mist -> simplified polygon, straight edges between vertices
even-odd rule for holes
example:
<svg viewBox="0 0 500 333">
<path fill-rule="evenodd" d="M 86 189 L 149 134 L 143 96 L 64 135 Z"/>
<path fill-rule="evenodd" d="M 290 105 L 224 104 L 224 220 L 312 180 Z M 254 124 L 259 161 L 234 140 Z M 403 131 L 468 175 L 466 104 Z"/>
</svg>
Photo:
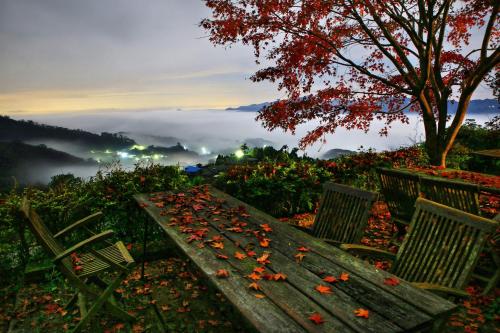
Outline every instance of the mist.
<svg viewBox="0 0 500 333">
<path fill-rule="evenodd" d="M 252 146 L 259 145 L 271 145 L 278 148 L 284 145 L 296 147 L 299 141 L 309 130 L 313 129 L 317 122 L 309 122 L 298 127 L 295 135 L 278 130 L 270 132 L 263 128 L 260 122 L 255 121 L 256 113 L 252 112 L 217 110 L 141 110 L 83 113 L 36 115 L 26 117 L 18 116 L 12 118 L 33 120 L 42 123 L 98 133 L 105 132 L 122 133 L 143 145 L 155 145 L 170 146 L 179 142 L 190 150 L 207 156 L 236 149 L 244 142 Z M 372 148 L 378 151 L 394 149 L 424 140 L 423 124 L 418 116 L 410 115 L 410 124 L 394 123 L 387 137 L 378 135 L 379 130 L 384 126 L 382 121 L 374 121 L 368 134 L 358 130 L 339 129 L 333 134 L 327 135 L 325 144 L 317 143 L 307 148 L 304 152 L 313 157 L 319 157 L 330 149 L 335 148 L 354 150 Z M 492 118 L 493 115 L 472 115 L 468 118 L 474 118 L 478 124 L 482 124 Z M 65 147 L 65 151 L 87 158 L 80 147 Z M 49 146 L 56 144 L 43 142 Z M 65 144 L 60 142 L 58 146 Z"/>
<path fill-rule="evenodd" d="M 87 179 L 96 174 L 98 170 L 106 171 L 110 165 L 118 163 L 122 168 L 131 169 L 138 163 L 153 163 L 184 166 L 200 163 L 205 164 L 215 160 L 218 154 L 231 154 L 244 143 L 251 147 L 273 146 L 278 149 L 285 145 L 290 148 L 297 147 L 301 137 L 316 126 L 318 122 L 310 122 L 298 127 L 295 135 L 278 130 L 270 132 L 263 128 L 260 122 L 254 121 L 257 113 L 221 110 L 169 110 L 140 110 L 104 112 L 55 114 L 23 116 L 19 115 L 12 118 L 33 120 L 40 123 L 76 129 L 80 129 L 99 134 L 103 132 L 120 133 L 135 140 L 139 145 L 146 146 L 152 145 L 166 147 L 170 147 L 179 143 L 190 151 L 161 155 L 154 155 L 145 157 L 127 150 L 119 151 L 95 151 L 90 147 L 81 144 L 50 140 L 31 141 L 26 143 L 35 145 L 42 144 L 84 159 L 92 159 L 100 163 L 92 165 L 58 165 L 54 164 L 37 166 L 35 171 L 31 169 L 22 172 L 23 176 L 18 180 L 30 184 L 47 184 L 52 176 L 69 173 Z M 423 124 L 418 116 L 411 114 L 409 124 L 395 123 L 386 138 L 377 134 L 384 125 L 382 121 L 373 121 L 370 131 L 337 129 L 336 133 L 325 136 L 326 144 L 317 143 L 298 153 L 319 158 L 330 149 L 338 148 L 354 151 L 371 148 L 377 151 L 390 150 L 411 145 L 424 140 Z M 470 115 L 479 124 L 483 124 L 496 115 Z"/>
</svg>

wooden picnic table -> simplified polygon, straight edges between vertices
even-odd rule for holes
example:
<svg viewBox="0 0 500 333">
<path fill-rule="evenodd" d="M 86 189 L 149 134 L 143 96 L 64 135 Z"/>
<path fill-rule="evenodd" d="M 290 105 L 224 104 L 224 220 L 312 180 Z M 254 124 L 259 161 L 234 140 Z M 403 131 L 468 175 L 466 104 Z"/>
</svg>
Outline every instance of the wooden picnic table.
<svg viewBox="0 0 500 333">
<path fill-rule="evenodd" d="M 260 332 L 415 332 L 436 331 L 455 308 L 455 304 L 424 290 L 418 288 L 345 252 L 294 228 L 212 187 L 207 186 L 177 194 L 162 193 L 134 195 L 135 200 L 165 232 L 169 237 L 192 261 L 225 296 L 253 328 Z M 265 253 L 269 254 L 269 262 L 265 266 L 266 271 L 252 273 L 256 267 L 263 267 L 255 261 Z M 192 201 L 182 208 L 174 198 L 185 200 L 193 194 Z M 368 310 L 368 318 L 356 316 L 355 311 L 361 309 Z M 319 285 L 331 288 L 331 293 L 321 293 L 315 289 Z M 318 313 L 324 322 L 317 324 L 309 317 Z M 248 287 L 252 282 L 256 282 L 261 290 L 254 290 Z M 338 281 L 331 283 L 323 281 L 327 277 L 335 277 Z M 229 273 L 228 277 L 219 277 L 221 269 Z M 247 257 L 235 258 L 237 252 Z M 172 214 L 172 210 L 178 213 L 182 209 L 181 216 Z M 286 280 L 280 279 L 280 274 L 285 274 Z M 185 209 L 187 205 L 192 205 L 193 209 Z"/>
</svg>

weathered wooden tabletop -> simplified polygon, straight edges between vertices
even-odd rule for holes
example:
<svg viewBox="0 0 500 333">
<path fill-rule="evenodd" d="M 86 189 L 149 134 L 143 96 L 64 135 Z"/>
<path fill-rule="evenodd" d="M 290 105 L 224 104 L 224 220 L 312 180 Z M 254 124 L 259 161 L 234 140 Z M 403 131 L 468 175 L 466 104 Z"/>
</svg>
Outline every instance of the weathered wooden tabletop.
<svg viewBox="0 0 500 333">
<path fill-rule="evenodd" d="M 396 285 L 386 284 L 392 275 L 376 268 L 338 249 L 308 235 L 212 187 L 198 188 L 180 194 L 140 194 L 135 196 L 136 200 L 176 244 L 207 276 L 254 328 L 261 332 L 408 332 L 429 330 L 435 322 L 447 317 L 455 307 L 453 303 L 428 292 L 421 290 L 402 280 Z M 263 266 L 256 261 L 265 253 L 269 253 L 269 263 L 265 264 L 266 271 L 251 275 L 255 268 Z M 309 318 L 317 312 L 325 322 L 317 325 Z M 368 318 L 356 316 L 355 311 L 359 309 L 369 310 Z M 319 285 L 330 287 L 331 293 L 321 293 L 315 289 Z M 336 277 L 338 282 L 329 283 L 322 280 L 328 276 Z M 226 278 L 217 276 L 218 270 L 226 270 L 229 274 Z M 252 282 L 256 282 L 261 290 L 254 290 L 248 287 Z M 286 275 L 286 279 L 275 281 L 279 273 Z M 296 255 L 300 253 L 306 255 L 300 260 Z M 343 273 L 346 281 L 338 279 Z M 239 251 L 240 259 L 234 256 Z"/>
</svg>

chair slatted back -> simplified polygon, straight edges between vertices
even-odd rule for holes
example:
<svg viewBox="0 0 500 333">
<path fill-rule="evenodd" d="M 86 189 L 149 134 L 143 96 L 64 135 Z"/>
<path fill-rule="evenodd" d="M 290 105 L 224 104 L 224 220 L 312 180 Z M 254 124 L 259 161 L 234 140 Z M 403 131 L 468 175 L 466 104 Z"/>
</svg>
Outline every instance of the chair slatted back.
<svg viewBox="0 0 500 333">
<path fill-rule="evenodd" d="M 380 168 L 377 169 L 381 185 L 381 191 L 393 219 L 401 223 L 409 224 L 414 211 L 415 211 L 415 202 L 420 194 L 419 176 L 408 172 L 392 169 Z"/>
<path fill-rule="evenodd" d="M 418 198 L 416 204 L 416 210 L 414 214 L 406 237 L 399 251 L 391 272 L 410 282 L 419 282 L 437 284 L 452 288 L 463 289 L 470 278 L 488 236 L 494 232 L 499 223 L 469 213 L 422 198 Z"/>
<path fill-rule="evenodd" d="M 444 179 L 440 179 L 425 177 L 421 177 L 421 190 L 426 198 L 433 201 L 473 214 L 478 215 L 480 211 L 479 204 L 479 194 L 480 190 L 478 185 L 451 181 Z"/>
<path fill-rule="evenodd" d="M 21 205 L 21 211 L 25 216 L 29 226 L 33 234 L 34 234 L 38 241 L 49 255 L 53 258 L 55 257 L 64 251 L 64 249 L 57 241 L 54 237 L 52 233 L 45 224 L 40 217 L 32 207 L 28 199 L 24 198 Z M 74 275 L 74 274 L 70 257 L 65 259 L 61 260 L 62 268 L 65 271 L 62 273 L 69 274 Z"/>
<path fill-rule="evenodd" d="M 316 237 L 330 240 L 341 243 L 358 243 L 361 239 L 368 220 L 370 210 L 377 197 L 377 193 L 362 190 L 351 187 L 330 182 L 324 184 L 324 190 L 319 209 L 315 219 L 312 234 Z"/>
</svg>

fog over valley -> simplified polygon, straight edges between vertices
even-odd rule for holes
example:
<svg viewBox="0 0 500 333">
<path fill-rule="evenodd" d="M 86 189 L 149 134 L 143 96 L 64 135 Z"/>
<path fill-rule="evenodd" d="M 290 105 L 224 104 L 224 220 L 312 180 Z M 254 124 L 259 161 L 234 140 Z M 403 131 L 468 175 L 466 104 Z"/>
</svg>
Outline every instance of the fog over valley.
<svg viewBox="0 0 500 333">
<path fill-rule="evenodd" d="M 73 113 L 38 115 L 22 115 L 10 116 L 15 120 L 31 120 L 37 123 L 87 131 L 98 134 L 104 132 L 111 133 L 126 137 L 135 141 L 135 145 L 125 143 L 120 146 L 110 147 L 103 146 L 96 148 L 85 141 L 73 140 L 63 140 L 44 137 L 22 141 L 28 145 L 42 145 L 83 159 L 76 164 L 67 161 L 61 164 L 53 164 L 42 161 L 35 172 L 26 171 L 25 180 L 31 183 L 46 183 L 53 175 L 71 173 L 83 177 L 89 177 L 95 174 L 97 170 L 109 167 L 109 163 L 118 161 L 124 168 L 129 168 L 138 163 L 178 164 L 182 166 L 213 161 L 218 154 L 233 154 L 244 142 L 250 147 L 272 146 L 278 149 L 285 145 L 291 148 L 298 146 L 299 140 L 318 123 L 312 122 L 299 126 L 295 135 L 278 130 L 270 132 L 263 128 L 260 122 L 255 120 L 257 112 L 245 112 L 230 110 L 189 110 L 169 109 L 165 110 L 138 110 L 105 112 Z M 330 149 L 343 149 L 353 151 L 372 148 L 378 151 L 393 149 L 423 141 L 423 124 L 416 115 L 410 115 L 410 124 L 394 123 L 388 137 L 380 136 L 378 132 L 383 126 L 382 122 L 374 121 L 368 134 L 358 130 L 338 129 L 336 133 L 327 135 L 325 144 L 317 143 L 300 152 L 319 159 Z M 473 118 L 481 125 L 496 114 L 472 114 L 467 118 Z"/>
</svg>

